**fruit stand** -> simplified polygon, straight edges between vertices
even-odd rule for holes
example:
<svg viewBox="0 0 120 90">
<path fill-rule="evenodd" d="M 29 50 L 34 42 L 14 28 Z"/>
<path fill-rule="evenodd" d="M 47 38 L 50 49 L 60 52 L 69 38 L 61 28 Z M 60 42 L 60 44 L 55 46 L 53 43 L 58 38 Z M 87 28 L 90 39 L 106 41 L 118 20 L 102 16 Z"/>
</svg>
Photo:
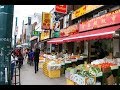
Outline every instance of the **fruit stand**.
<svg viewBox="0 0 120 90">
<path fill-rule="evenodd" d="M 76 68 L 70 67 L 65 70 L 65 74 L 66 80 L 67 85 L 77 85 L 75 84 L 80 85 L 112 85 L 117 84 L 117 85 L 119 84 L 119 80 L 120 66 L 114 63 L 110 62 L 106 62 L 103 60 L 96 60 L 92 62 L 90 63 L 92 64 L 86 64 L 88 63 L 81 64 L 75 67 Z"/>
</svg>

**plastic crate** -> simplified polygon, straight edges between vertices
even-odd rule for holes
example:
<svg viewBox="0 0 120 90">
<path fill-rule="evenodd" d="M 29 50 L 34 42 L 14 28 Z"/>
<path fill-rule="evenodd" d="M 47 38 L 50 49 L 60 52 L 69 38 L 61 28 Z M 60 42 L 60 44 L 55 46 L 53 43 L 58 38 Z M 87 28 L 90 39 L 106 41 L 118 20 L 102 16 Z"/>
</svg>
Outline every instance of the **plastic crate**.
<svg viewBox="0 0 120 90">
<path fill-rule="evenodd" d="M 75 85 L 75 84 L 72 80 L 68 79 L 66 79 L 66 84 L 69 85 Z"/>
<path fill-rule="evenodd" d="M 39 68 L 43 68 L 43 63 L 39 63 Z"/>
<path fill-rule="evenodd" d="M 60 77 L 60 70 L 52 70 L 50 71 L 49 69 L 48 74 L 49 72 L 49 77 L 52 78 L 56 78 Z"/>
</svg>

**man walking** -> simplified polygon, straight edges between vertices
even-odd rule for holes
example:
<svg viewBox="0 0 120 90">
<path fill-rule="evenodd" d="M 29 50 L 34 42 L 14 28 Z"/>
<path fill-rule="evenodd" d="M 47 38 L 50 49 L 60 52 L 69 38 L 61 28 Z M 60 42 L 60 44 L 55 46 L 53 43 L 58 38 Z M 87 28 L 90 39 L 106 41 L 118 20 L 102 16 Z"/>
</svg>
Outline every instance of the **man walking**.
<svg viewBox="0 0 120 90">
<path fill-rule="evenodd" d="M 38 70 L 39 59 L 40 49 L 38 48 L 37 47 L 34 53 L 34 60 L 35 72 L 35 74 Z"/>
</svg>

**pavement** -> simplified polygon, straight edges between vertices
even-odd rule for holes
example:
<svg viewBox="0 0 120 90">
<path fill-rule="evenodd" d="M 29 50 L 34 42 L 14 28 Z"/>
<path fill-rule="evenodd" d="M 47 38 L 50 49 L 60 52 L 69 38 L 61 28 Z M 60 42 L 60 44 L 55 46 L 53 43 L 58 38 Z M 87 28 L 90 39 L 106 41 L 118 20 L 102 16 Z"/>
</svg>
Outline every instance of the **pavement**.
<svg viewBox="0 0 120 90">
<path fill-rule="evenodd" d="M 21 85 L 66 85 L 66 80 L 64 75 L 63 74 L 60 78 L 56 78 L 52 79 L 44 75 L 42 69 L 38 69 L 40 70 L 35 74 L 34 70 L 34 66 L 31 66 L 27 64 L 28 63 L 24 61 L 24 63 L 22 67 L 20 73 L 21 71 L 20 75 L 21 73 L 20 79 L 21 77 L 20 81 L 21 79 Z"/>
</svg>

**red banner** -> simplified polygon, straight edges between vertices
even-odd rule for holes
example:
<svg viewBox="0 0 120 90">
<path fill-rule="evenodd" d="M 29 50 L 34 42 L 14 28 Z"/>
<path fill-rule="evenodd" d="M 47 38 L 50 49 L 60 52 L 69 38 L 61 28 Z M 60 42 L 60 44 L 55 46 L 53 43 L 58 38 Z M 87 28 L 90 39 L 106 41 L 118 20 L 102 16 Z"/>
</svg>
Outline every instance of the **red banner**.
<svg viewBox="0 0 120 90">
<path fill-rule="evenodd" d="M 78 24 L 74 24 L 76 25 L 69 26 L 69 27 L 65 29 L 61 29 L 60 32 L 60 37 L 69 36 L 70 35 L 77 34 L 79 32 L 78 28 Z"/>
<path fill-rule="evenodd" d="M 120 16 L 120 9 L 115 11 L 114 11 L 106 14 L 99 17 L 94 18 L 90 20 L 83 22 L 82 21 L 79 25 L 79 32 L 85 31 L 93 29 L 95 29 L 103 27 L 112 25 L 120 23 L 120 18 L 119 20 Z"/>
<path fill-rule="evenodd" d="M 56 5 L 55 8 L 55 12 L 66 14 L 67 12 L 67 5 Z"/>
</svg>

